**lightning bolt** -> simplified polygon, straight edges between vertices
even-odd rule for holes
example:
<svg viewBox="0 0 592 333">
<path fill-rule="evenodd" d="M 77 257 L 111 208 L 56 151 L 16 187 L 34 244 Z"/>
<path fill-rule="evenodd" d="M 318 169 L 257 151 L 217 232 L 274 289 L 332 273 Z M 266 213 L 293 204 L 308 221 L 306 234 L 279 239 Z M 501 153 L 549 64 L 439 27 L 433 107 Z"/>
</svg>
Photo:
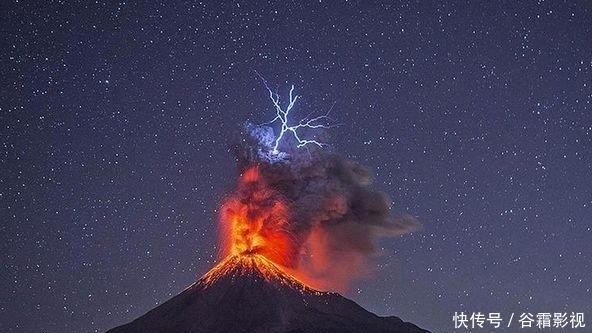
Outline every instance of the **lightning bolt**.
<svg viewBox="0 0 592 333">
<path fill-rule="evenodd" d="M 292 85 L 289 94 L 289 104 L 284 108 L 281 107 L 279 94 L 270 89 L 265 79 L 257 73 L 262 80 L 269 93 L 269 97 L 275 107 L 276 113 L 276 117 L 263 125 L 275 124 L 278 120 L 281 124 L 280 133 L 275 140 L 272 151 L 273 154 L 279 154 L 279 146 L 281 141 L 287 133 L 293 136 L 297 143 L 297 147 L 300 148 L 310 144 L 319 146 L 320 147 L 324 146 L 325 144 L 316 140 L 303 138 L 300 137 L 298 130 L 304 128 L 312 129 L 325 128 L 331 128 L 338 125 L 332 125 L 328 124 L 332 119 L 328 116 L 334 105 L 328 110 L 326 114 L 314 117 L 308 116 L 302 119 L 297 123 L 290 126 L 289 115 L 300 95 L 294 95 L 294 85 Z"/>
</svg>

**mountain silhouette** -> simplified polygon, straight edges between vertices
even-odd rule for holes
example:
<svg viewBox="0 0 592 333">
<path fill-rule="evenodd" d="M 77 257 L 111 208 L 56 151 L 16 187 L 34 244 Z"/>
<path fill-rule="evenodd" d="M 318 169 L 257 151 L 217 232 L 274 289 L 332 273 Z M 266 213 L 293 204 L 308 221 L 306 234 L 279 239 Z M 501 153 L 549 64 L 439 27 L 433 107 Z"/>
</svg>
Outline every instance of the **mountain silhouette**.
<svg viewBox="0 0 592 333">
<path fill-rule="evenodd" d="M 258 254 L 229 256 L 213 268 L 201 278 L 178 295 L 130 323 L 114 328 L 106 333 L 281 333 L 430 333 L 394 316 L 380 317 L 364 309 L 354 302 L 336 293 L 316 291 L 295 279 L 263 256 Z"/>
</svg>

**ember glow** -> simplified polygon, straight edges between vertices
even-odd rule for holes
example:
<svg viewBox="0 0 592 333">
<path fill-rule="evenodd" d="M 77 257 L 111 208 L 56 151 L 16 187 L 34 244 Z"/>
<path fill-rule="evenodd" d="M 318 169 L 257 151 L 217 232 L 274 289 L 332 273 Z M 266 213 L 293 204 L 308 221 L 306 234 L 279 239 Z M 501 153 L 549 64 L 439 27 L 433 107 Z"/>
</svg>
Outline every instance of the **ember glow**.
<svg viewBox="0 0 592 333">
<path fill-rule="evenodd" d="M 240 276 L 246 276 L 254 274 L 264 278 L 267 282 L 278 283 L 300 290 L 301 293 L 312 293 L 319 294 L 319 292 L 311 288 L 290 274 L 287 274 L 286 270 L 278 265 L 272 262 L 262 255 L 250 253 L 242 255 L 230 255 L 225 258 L 209 271 L 199 280 L 188 288 L 196 286 L 201 286 L 208 287 L 216 283 L 218 280 L 227 276 L 235 277 Z"/>
<path fill-rule="evenodd" d="M 246 262 L 230 258 L 249 257 L 251 265 L 258 265 L 265 264 L 264 267 L 259 267 L 259 271 L 263 273 L 280 270 L 285 274 L 307 286 L 320 289 L 325 286 L 308 275 L 306 271 L 299 270 L 300 248 L 296 237 L 291 233 L 289 220 L 290 216 L 288 205 L 275 190 L 271 188 L 263 178 L 258 166 L 252 166 L 244 171 L 239 179 L 239 187 L 237 193 L 231 197 L 223 204 L 221 212 L 221 238 L 223 261 L 234 260 L 233 262 Z M 274 270 L 269 270 L 269 265 L 273 265 Z"/>
<path fill-rule="evenodd" d="M 279 265 L 287 267 L 293 266 L 293 261 L 296 256 L 297 248 L 291 238 L 288 222 L 290 217 L 287 204 L 280 199 L 278 195 L 263 179 L 257 167 L 253 166 L 245 170 L 239 180 L 239 189 L 236 195 L 228 199 L 223 206 L 221 220 L 223 255 L 238 255 L 259 254 Z"/>
</svg>

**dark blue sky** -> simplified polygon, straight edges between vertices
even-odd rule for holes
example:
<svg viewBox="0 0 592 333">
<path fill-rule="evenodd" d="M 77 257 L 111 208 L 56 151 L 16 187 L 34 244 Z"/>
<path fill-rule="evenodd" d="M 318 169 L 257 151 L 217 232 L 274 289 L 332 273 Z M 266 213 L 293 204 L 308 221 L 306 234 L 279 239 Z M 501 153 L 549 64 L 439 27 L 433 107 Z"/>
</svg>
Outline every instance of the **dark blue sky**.
<svg viewBox="0 0 592 333">
<path fill-rule="evenodd" d="M 273 109 L 254 69 L 286 91 L 292 83 L 303 98 L 295 112 L 325 111 L 335 102 L 332 115 L 343 125 L 329 132 L 337 151 L 374 169 L 376 187 L 391 195 L 394 213 L 411 213 L 423 221 L 423 231 L 384 241 L 376 275 L 354 286 L 347 295 L 374 313 L 395 315 L 436 332 L 453 332 L 453 312 L 501 312 L 505 320 L 511 313 L 580 312 L 592 317 L 592 104 L 592 6 L 586 1 L 458 1 L 446 4 L 435 1 L 371 3 L 367 1 L 258 1 L 165 2 L 157 4 L 6 1 L 1 7 L 0 177 L 0 330 L 4 332 L 101 332 L 135 318 L 181 291 L 216 262 L 217 215 L 220 202 L 236 185 L 236 163 L 228 148 L 244 120 L 262 122 L 273 119 Z"/>
</svg>

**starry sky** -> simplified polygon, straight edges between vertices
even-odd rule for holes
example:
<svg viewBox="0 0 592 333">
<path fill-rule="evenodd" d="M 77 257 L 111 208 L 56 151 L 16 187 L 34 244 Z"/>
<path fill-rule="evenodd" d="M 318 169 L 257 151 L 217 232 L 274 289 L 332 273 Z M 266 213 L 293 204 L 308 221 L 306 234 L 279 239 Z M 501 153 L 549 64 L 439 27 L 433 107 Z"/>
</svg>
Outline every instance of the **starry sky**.
<svg viewBox="0 0 592 333">
<path fill-rule="evenodd" d="M 343 125 L 328 131 L 336 151 L 373 169 L 376 187 L 391 196 L 394 212 L 416 215 L 423 224 L 423 230 L 382 242 L 375 275 L 353 286 L 346 295 L 380 315 L 395 315 L 435 332 L 454 331 L 452 317 L 455 311 L 510 314 L 528 312 L 583 312 L 592 319 L 592 45 L 592 7 L 588 1 L 383 1 L 320 1 L 165 1 L 138 4 L 112 1 L 6 1 L 1 3 L 0 102 L 0 330 L 4 332 L 101 332 L 133 319 L 170 298 L 208 270 L 217 261 L 217 221 L 221 200 L 236 186 L 237 166 L 229 147 L 244 120 L 262 122 L 273 119 L 273 108 L 255 70 L 286 92 L 293 83 L 302 98 L 295 113 L 323 112 L 335 104 L 331 115 Z"/>
</svg>

